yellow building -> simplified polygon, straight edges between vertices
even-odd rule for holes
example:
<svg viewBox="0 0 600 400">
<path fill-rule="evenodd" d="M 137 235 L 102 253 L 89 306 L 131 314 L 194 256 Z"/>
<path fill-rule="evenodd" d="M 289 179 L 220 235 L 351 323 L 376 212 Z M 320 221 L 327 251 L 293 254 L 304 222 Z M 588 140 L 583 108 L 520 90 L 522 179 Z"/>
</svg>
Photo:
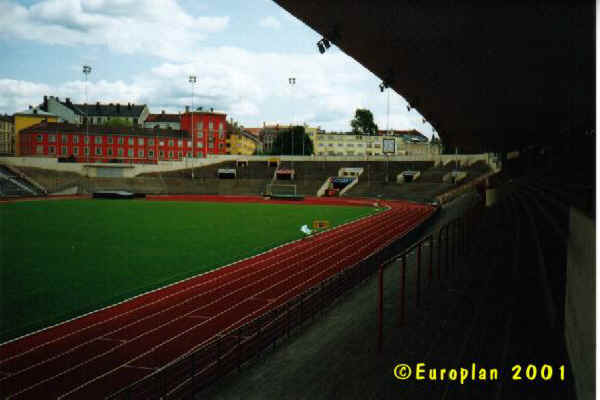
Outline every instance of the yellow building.
<svg viewBox="0 0 600 400">
<path fill-rule="evenodd" d="M 19 134 L 21 130 L 37 124 L 45 120 L 48 122 L 59 122 L 57 116 L 53 114 L 45 112 L 36 108 L 30 108 L 30 109 L 20 112 L 14 114 L 14 124 L 15 138 L 16 154 L 17 156 L 21 155 L 20 150 L 20 138 Z"/>
<path fill-rule="evenodd" d="M 15 155 L 14 119 L 12 116 L 6 115 L 0 115 L 0 154 L 8 154 Z"/>
<path fill-rule="evenodd" d="M 258 146 L 258 139 L 253 135 L 244 131 L 236 133 L 229 133 L 227 141 L 227 154 L 238 155 L 252 155 L 256 153 Z"/>
</svg>

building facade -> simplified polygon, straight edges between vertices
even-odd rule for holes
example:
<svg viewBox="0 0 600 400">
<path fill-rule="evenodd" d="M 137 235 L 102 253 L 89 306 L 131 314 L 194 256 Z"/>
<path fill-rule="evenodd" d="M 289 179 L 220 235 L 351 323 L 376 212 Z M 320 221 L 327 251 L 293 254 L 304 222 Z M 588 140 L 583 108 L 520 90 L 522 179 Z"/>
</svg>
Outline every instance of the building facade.
<svg viewBox="0 0 600 400">
<path fill-rule="evenodd" d="M 15 145 L 15 154 L 18 156 L 22 155 L 20 148 L 21 141 L 20 138 L 20 132 L 27 128 L 40 123 L 44 121 L 57 123 L 59 120 L 58 116 L 30 106 L 29 110 L 18 112 L 14 114 Z"/>
<path fill-rule="evenodd" d="M 180 114 L 169 114 L 162 110 L 160 114 L 149 114 L 144 123 L 144 128 L 156 128 L 156 127 L 165 129 L 170 128 L 176 130 L 181 130 Z"/>
<path fill-rule="evenodd" d="M 252 155 L 257 153 L 261 148 L 259 141 L 255 136 L 248 132 L 242 130 L 239 132 L 232 132 L 228 134 L 227 143 L 227 154 L 238 155 Z"/>
<path fill-rule="evenodd" d="M 389 140 L 393 141 L 393 152 L 387 154 L 394 155 L 435 154 L 440 154 L 440 145 L 432 144 L 427 141 L 407 141 L 404 137 L 397 135 L 382 135 L 374 136 L 333 133 L 325 133 L 321 132 L 314 135 L 313 143 L 315 155 L 324 156 L 375 156 L 384 155 L 384 140 Z"/>
<path fill-rule="evenodd" d="M 0 154 L 9 155 L 14 155 L 16 150 L 15 147 L 15 132 L 14 117 L 7 115 L 0 115 Z"/>
<path fill-rule="evenodd" d="M 59 98 L 54 96 L 44 96 L 43 103 L 38 107 L 42 110 L 51 114 L 55 115 L 61 119 L 62 121 L 74 124 L 79 124 L 83 122 L 83 114 L 71 104 L 70 98 L 66 98 L 65 102 L 61 102 Z"/>
<path fill-rule="evenodd" d="M 155 163 L 159 161 L 182 160 L 186 157 L 191 157 L 193 151 L 191 136 L 188 132 L 166 129 L 123 128 L 103 127 L 90 125 L 86 130 L 86 126 L 64 123 L 43 122 L 23 129 L 20 136 L 20 148 L 23 156 L 30 156 L 66 158 L 76 162 L 114 162 L 137 163 Z"/>
<path fill-rule="evenodd" d="M 181 115 L 181 129 L 191 134 L 193 145 L 192 157 L 205 157 L 209 154 L 227 154 L 226 141 L 226 114 L 220 112 L 196 110 L 197 111 L 187 111 Z"/>
</svg>

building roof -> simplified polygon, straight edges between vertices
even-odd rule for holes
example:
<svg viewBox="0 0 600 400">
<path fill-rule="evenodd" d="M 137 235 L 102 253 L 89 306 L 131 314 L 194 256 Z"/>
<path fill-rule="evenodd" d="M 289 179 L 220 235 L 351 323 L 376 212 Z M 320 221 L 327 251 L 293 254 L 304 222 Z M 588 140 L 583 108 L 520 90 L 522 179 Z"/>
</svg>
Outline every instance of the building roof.
<svg viewBox="0 0 600 400">
<path fill-rule="evenodd" d="M 103 117 L 113 117 L 138 118 L 146 107 L 146 104 L 138 105 L 130 103 L 124 104 L 116 103 L 102 104 L 98 102 L 95 104 L 75 104 L 68 99 L 65 101 L 59 101 L 60 103 L 74 111 L 76 114 L 84 116 Z"/>
<path fill-rule="evenodd" d="M 14 123 L 14 116 L 9 115 L 5 114 L 4 115 L 0 115 L 0 121 L 8 122 L 10 123 Z"/>
<path fill-rule="evenodd" d="M 428 141 L 427 137 L 418 131 L 414 129 L 410 130 L 389 130 L 391 131 L 383 130 L 379 130 L 378 133 L 380 136 L 384 135 L 400 137 L 406 140 L 415 141 Z"/>
<path fill-rule="evenodd" d="M 144 121 L 147 123 L 153 123 L 151 122 L 160 123 L 180 123 L 180 115 L 178 114 L 168 114 L 163 112 L 159 114 L 149 114 L 146 120 Z"/>
<path fill-rule="evenodd" d="M 57 115 L 50 113 L 49 113 L 38 108 L 33 108 L 26 110 L 17 112 L 13 115 L 18 116 L 40 116 L 45 117 L 43 116 L 53 117 L 57 117 Z"/>
<path fill-rule="evenodd" d="M 170 129 L 131 127 L 109 127 L 89 125 L 86 130 L 86 125 L 81 125 L 66 123 L 43 122 L 22 130 L 21 133 L 47 133 L 64 134 L 64 133 L 96 135 L 131 136 L 162 137 L 190 139 L 191 135 L 186 131 Z"/>
<path fill-rule="evenodd" d="M 260 132 L 261 132 L 263 128 L 244 128 L 245 131 L 254 136 L 258 138 L 260 136 Z"/>
</svg>

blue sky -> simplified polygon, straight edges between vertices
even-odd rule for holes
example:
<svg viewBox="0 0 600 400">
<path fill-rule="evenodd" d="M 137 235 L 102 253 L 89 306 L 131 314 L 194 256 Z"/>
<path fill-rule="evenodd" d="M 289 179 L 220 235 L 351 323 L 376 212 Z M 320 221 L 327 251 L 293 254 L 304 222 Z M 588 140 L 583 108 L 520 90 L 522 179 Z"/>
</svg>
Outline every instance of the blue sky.
<svg viewBox="0 0 600 400">
<path fill-rule="evenodd" d="M 146 103 L 153 112 L 179 112 L 192 102 L 191 88 L 187 78 L 192 72 L 199 79 L 194 89 L 194 104 L 225 111 L 232 118 L 249 127 L 270 123 L 304 122 L 327 130 L 347 131 L 356 108 L 370 108 L 381 130 L 387 128 L 386 95 L 378 91 L 380 80 L 355 61 L 333 46 L 323 56 L 317 51 L 316 42 L 322 37 L 270 0 L 233 1 L 149 0 L 56 0 L 26 1 L 0 0 L 0 50 L 4 56 L 0 69 L 0 113 L 12 113 L 40 103 L 44 94 L 71 98 L 74 102 L 84 101 L 82 64 L 93 66 L 88 85 L 88 101 Z M 407 111 L 405 100 L 394 92 L 390 93 L 390 129 L 417 129 L 430 137 L 432 130 L 416 110 Z M 287 83 L 290 76 L 297 77 L 293 88 Z"/>
</svg>

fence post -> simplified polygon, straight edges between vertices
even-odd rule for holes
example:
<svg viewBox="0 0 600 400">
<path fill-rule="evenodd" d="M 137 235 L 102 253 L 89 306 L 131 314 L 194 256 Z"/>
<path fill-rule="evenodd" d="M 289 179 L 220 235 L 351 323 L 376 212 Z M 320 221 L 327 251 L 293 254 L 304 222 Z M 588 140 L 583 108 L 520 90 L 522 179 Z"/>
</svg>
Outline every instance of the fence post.
<svg viewBox="0 0 600 400">
<path fill-rule="evenodd" d="M 378 283 L 379 281 L 378 300 L 378 351 L 380 354 L 382 350 L 383 334 L 383 326 L 382 328 L 383 322 L 383 263 L 379 269 L 379 276 Z"/>
<path fill-rule="evenodd" d="M 242 341 L 243 325 L 239 328 L 238 333 L 238 344 L 237 348 L 238 356 L 238 371 L 241 371 L 241 365 L 243 361 L 243 356 Z"/>
<path fill-rule="evenodd" d="M 429 264 L 428 281 L 428 286 L 430 287 L 432 282 L 433 276 L 433 262 L 434 242 L 434 234 L 432 233 L 429 238 L 430 248 L 430 260 Z"/>
<path fill-rule="evenodd" d="M 399 325 L 402 326 L 404 321 L 405 291 L 406 264 L 406 255 L 405 253 L 402 257 L 401 268 L 401 277 L 400 300 L 400 314 Z"/>
<path fill-rule="evenodd" d="M 419 242 L 417 246 L 417 272 L 416 270 L 417 276 L 417 289 L 416 287 L 417 295 L 417 299 L 416 303 L 417 309 L 420 305 L 420 285 L 421 287 L 420 280 L 421 260 L 421 250 L 422 242 Z"/>
<path fill-rule="evenodd" d="M 438 233 L 438 279 L 441 283 L 442 275 L 442 255 L 443 235 L 443 227 L 441 227 Z"/>
<path fill-rule="evenodd" d="M 191 357 L 190 363 L 191 361 L 191 383 L 192 393 L 194 393 L 195 385 L 195 352 L 192 352 L 191 356 L 190 359 Z"/>
<path fill-rule="evenodd" d="M 449 226 L 450 228 L 450 223 L 444 227 L 445 229 L 446 249 L 445 247 L 446 257 L 445 263 L 446 269 L 446 278 L 448 277 L 450 266 L 449 267 L 450 261 L 449 240 L 450 233 Z"/>
</svg>

